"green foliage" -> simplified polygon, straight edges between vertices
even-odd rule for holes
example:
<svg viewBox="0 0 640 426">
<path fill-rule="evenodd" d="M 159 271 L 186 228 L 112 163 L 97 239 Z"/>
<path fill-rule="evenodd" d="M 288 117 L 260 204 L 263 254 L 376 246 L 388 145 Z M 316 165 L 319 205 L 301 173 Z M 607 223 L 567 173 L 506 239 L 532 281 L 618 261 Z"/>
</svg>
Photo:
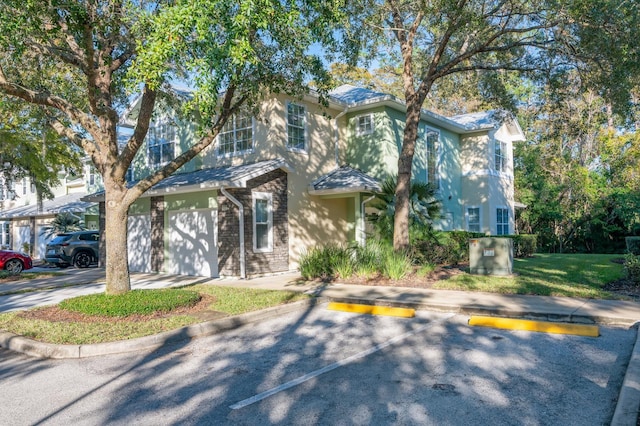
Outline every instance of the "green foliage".
<svg viewBox="0 0 640 426">
<path fill-rule="evenodd" d="M 84 221 L 80 217 L 68 212 L 64 212 L 56 215 L 54 219 L 47 225 L 43 227 L 43 235 L 47 237 L 51 237 L 57 234 L 62 233 L 84 230 Z"/>
<path fill-rule="evenodd" d="M 380 240 L 369 239 L 364 247 L 361 246 L 357 246 L 355 252 L 355 274 L 362 277 L 371 277 L 378 273 L 386 253 L 391 248 L 386 244 Z"/>
<path fill-rule="evenodd" d="M 387 277 L 393 280 L 400 280 L 406 277 L 412 270 L 412 264 L 410 256 L 407 253 L 390 250 L 386 254 L 382 268 L 382 274 Z"/>
<path fill-rule="evenodd" d="M 627 254 L 625 257 L 624 268 L 626 277 L 637 285 L 640 285 L 640 256 L 631 254 Z"/>
<path fill-rule="evenodd" d="M 342 263 L 344 269 L 344 258 L 351 259 L 351 250 L 337 245 L 330 244 L 320 247 L 313 248 L 301 256 L 299 267 L 302 277 L 306 279 L 320 278 L 321 279 L 329 279 L 335 276 L 337 270 L 337 266 Z"/>
<path fill-rule="evenodd" d="M 435 197 L 435 189 L 432 185 L 422 182 L 412 182 L 409 191 L 409 214 L 410 228 L 412 228 L 417 232 L 429 232 L 433 220 L 439 217 L 441 207 L 439 202 Z M 378 234 L 382 238 L 386 240 L 391 240 L 393 236 L 396 196 L 395 196 L 397 176 L 389 176 L 382 182 L 382 192 L 377 194 L 375 199 L 368 206 L 377 209 L 377 212 L 368 215 L 367 219 L 373 223 Z"/>
<path fill-rule="evenodd" d="M 636 237 L 630 236 L 632 237 L 627 237 L 625 238 L 627 251 L 629 253 L 636 256 L 640 256 L 640 237 Z"/>
<path fill-rule="evenodd" d="M 514 253 L 514 257 L 519 258 L 531 257 L 536 253 L 537 249 L 537 235 L 521 234 L 516 235 L 509 235 L 505 237 L 513 239 Z"/>
<path fill-rule="evenodd" d="M 124 317 L 132 315 L 144 315 L 159 312 L 169 312 L 179 307 L 191 306 L 198 302 L 201 297 L 197 292 L 179 289 L 156 289 L 152 290 L 136 290 L 118 295 L 97 294 L 82 296 L 66 300 L 60 303 L 60 308 L 89 315 L 94 315 L 116 317 Z"/>
</svg>

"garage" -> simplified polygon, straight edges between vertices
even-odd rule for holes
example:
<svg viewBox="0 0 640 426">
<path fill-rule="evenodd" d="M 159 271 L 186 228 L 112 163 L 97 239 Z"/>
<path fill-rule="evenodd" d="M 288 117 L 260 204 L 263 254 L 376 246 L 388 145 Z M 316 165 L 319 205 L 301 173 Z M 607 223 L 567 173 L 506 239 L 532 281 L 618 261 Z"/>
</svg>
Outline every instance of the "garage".
<svg viewBox="0 0 640 426">
<path fill-rule="evenodd" d="M 128 259 L 130 272 L 151 272 L 151 221 L 149 215 L 129 215 L 128 220 Z"/>
<path fill-rule="evenodd" d="M 169 242 L 168 246 L 169 262 L 169 273 L 211 277 L 218 277 L 217 237 L 216 233 L 217 225 L 217 211 L 208 209 L 196 210 L 169 212 Z"/>
</svg>

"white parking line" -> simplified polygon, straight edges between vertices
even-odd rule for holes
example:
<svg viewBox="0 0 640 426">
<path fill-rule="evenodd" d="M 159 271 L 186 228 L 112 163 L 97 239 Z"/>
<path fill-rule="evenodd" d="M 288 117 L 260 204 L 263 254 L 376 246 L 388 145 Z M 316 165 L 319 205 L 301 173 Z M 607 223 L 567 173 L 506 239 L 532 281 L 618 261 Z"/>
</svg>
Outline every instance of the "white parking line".
<svg viewBox="0 0 640 426">
<path fill-rule="evenodd" d="M 452 313 L 436 321 L 427 324 L 414 330 L 395 337 L 383 343 L 376 345 L 371 348 L 329 365 L 309 373 L 276 387 L 258 394 L 229 406 L 229 408 L 235 410 L 243 408 L 256 402 L 260 401 L 280 392 L 296 386 L 309 380 L 316 377 L 374 353 L 434 326 L 444 322 L 456 314 Z"/>
</svg>

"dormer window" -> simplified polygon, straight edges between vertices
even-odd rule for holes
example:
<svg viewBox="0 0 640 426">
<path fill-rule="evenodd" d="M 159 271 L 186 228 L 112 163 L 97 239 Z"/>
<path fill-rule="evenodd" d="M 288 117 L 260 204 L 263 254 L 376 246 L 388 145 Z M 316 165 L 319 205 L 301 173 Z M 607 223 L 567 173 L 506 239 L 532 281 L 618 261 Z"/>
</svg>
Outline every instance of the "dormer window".
<svg viewBox="0 0 640 426">
<path fill-rule="evenodd" d="M 237 114 L 228 119 L 218 136 L 217 151 L 219 156 L 233 155 L 253 151 L 253 120 L 250 116 L 242 114 Z"/>
<path fill-rule="evenodd" d="M 373 114 L 364 114 L 366 115 L 361 115 L 356 118 L 356 132 L 357 136 L 360 136 L 372 134 L 374 131 L 374 118 Z"/>
<path fill-rule="evenodd" d="M 148 151 L 148 163 L 150 167 L 155 168 L 164 166 L 175 157 L 175 143 L 176 135 L 174 126 L 172 124 L 165 122 L 157 123 L 150 127 L 147 137 Z"/>
<path fill-rule="evenodd" d="M 506 153 L 507 155 L 507 147 L 505 142 L 497 141 L 495 143 L 495 170 L 499 172 L 506 172 L 507 158 Z"/>
</svg>

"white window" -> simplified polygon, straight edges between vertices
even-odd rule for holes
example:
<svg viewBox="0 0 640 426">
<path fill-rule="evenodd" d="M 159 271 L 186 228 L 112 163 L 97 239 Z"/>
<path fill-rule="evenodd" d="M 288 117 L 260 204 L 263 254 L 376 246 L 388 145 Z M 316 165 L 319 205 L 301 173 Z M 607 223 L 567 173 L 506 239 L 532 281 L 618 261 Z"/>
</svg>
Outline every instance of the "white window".
<svg viewBox="0 0 640 426">
<path fill-rule="evenodd" d="M 27 193 L 27 180 L 28 179 L 24 178 L 22 180 L 22 195 L 26 195 Z"/>
<path fill-rule="evenodd" d="M 168 123 L 157 123 L 150 127 L 147 137 L 148 145 L 148 162 L 151 167 L 160 167 L 165 165 L 173 159 L 175 155 L 175 143 L 176 135 L 174 126 Z"/>
<path fill-rule="evenodd" d="M 367 114 L 365 115 L 361 115 L 356 118 L 356 134 L 359 136 L 372 134 L 374 131 L 374 118 L 373 114 Z"/>
<path fill-rule="evenodd" d="M 305 107 L 294 103 L 287 103 L 287 148 L 294 150 L 298 150 L 302 151 L 306 150 L 306 118 L 305 120 L 306 111 Z"/>
<path fill-rule="evenodd" d="M 466 215 L 467 223 L 467 230 L 470 232 L 481 232 L 480 222 L 481 224 L 480 215 L 480 207 L 468 207 Z"/>
<path fill-rule="evenodd" d="M 36 191 L 36 187 L 35 182 L 31 181 L 30 187 L 30 191 L 33 195 Z"/>
<path fill-rule="evenodd" d="M 507 208 L 499 207 L 496 211 L 497 235 L 509 235 L 509 211 Z"/>
<path fill-rule="evenodd" d="M 440 189 L 439 166 L 439 133 L 435 131 L 429 130 L 426 135 L 427 161 L 427 182 L 433 185 L 435 189 Z"/>
<path fill-rule="evenodd" d="M 8 222 L 0 222 L 0 247 L 4 247 L 9 248 L 11 247 L 11 242 L 10 235 L 11 237 L 10 228 L 10 223 Z"/>
<path fill-rule="evenodd" d="M 255 252 L 269 252 L 273 250 L 273 210 L 272 194 L 267 193 L 253 192 L 253 247 Z"/>
<path fill-rule="evenodd" d="M 218 156 L 237 154 L 235 153 L 250 152 L 253 148 L 253 122 L 252 117 L 240 114 L 234 115 L 228 119 L 218 137 Z"/>
<path fill-rule="evenodd" d="M 88 185 L 91 186 L 95 185 L 96 183 L 96 175 L 95 170 L 93 166 L 89 166 L 88 169 Z"/>
<path fill-rule="evenodd" d="M 507 150 L 506 143 L 499 141 L 495 141 L 495 170 L 501 172 L 505 172 L 507 163 L 507 156 L 506 158 Z"/>
</svg>

